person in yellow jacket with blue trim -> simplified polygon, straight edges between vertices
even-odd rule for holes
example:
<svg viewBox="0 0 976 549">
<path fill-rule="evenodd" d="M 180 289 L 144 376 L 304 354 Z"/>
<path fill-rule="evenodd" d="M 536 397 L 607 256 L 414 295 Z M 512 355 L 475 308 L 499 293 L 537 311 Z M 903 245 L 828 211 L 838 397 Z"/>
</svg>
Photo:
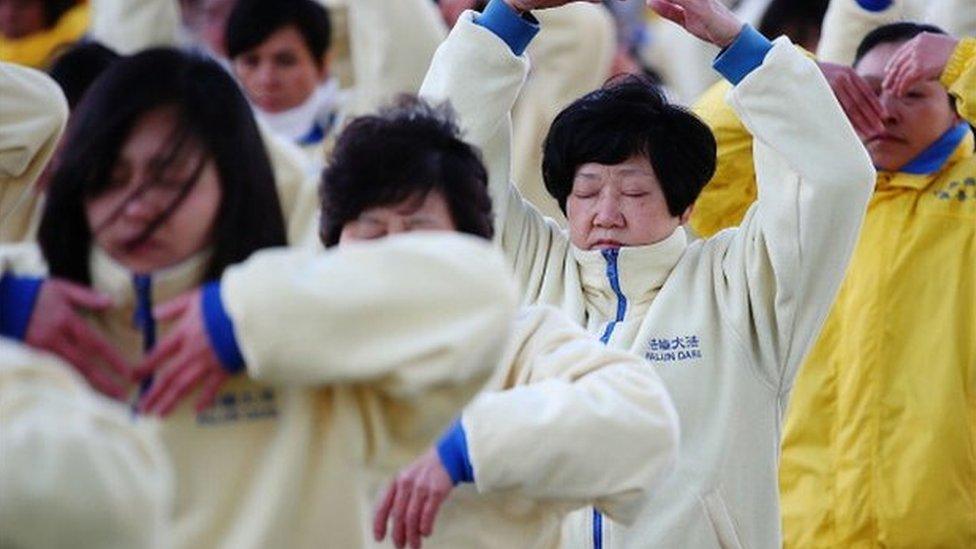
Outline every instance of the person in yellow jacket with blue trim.
<svg viewBox="0 0 976 549">
<path fill-rule="evenodd" d="M 786 545 L 793 547 L 877 546 L 896 547 L 972 547 L 976 542 L 976 405 L 976 162 L 973 133 L 966 123 L 976 121 L 976 40 L 950 38 L 931 26 L 900 23 L 879 27 L 861 42 L 855 65 L 857 77 L 877 95 L 882 129 L 872 131 L 868 122 L 855 123 L 880 171 L 859 243 L 839 296 L 820 338 L 798 378 L 786 426 L 780 475 Z M 727 179 L 712 181 L 703 193 L 691 225 L 704 236 L 734 224 L 755 190 L 754 177 L 740 168 L 751 163 L 751 141 L 732 111 L 713 96 L 704 98 L 696 108 L 716 130 L 719 143 L 719 170 Z M 858 98 L 865 109 L 873 97 Z M 849 111 L 861 110 L 848 102 Z"/>
</svg>

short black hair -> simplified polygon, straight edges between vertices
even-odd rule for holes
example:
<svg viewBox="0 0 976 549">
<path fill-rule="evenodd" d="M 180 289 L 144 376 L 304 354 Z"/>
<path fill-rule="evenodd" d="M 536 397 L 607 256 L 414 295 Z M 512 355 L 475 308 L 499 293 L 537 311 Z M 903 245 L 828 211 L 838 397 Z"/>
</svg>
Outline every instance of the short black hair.
<svg viewBox="0 0 976 549">
<path fill-rule="evenodd" d="M 788 36 L 795 44 L 803 44 L 818 41 L 820 36 L 823 21 L 830 0 L 772 0 L 761 18 L 758 28 L 759 32 L 771 40 L 783 35 Z"/>
<path fill-rule="evenodd" d="M 150 49 L 115 62 L 92 86 L 73 113 L 60 158 L 48 188 L 37 238 L 52 275 L 85 284 L 91 283 L 88 260 L 94 231 L 85 215 L 85 201 L 102 193 L 111 183 L 111 171 L 134 125 L 142 116 L 161 108 L 172 108 L 178 123 L 164 154 L 172 161 L 191 147 L 201 147 L 206 156 L 198 162 L 194 176 L 183 182 L 178 196 L 147 227 L 139 239 L 145 239 L 176 210 L 195 185 L 205 160 L 212 158 L 219 176 L 222 198 L 213 226 L 212 254 L 203 279 L 217 279 L 227 266 L 242 261 L 259 248 L 285 245 L 285 227 L 270 162 L 249 105 L 234 80 L 213 60 L 172 49 Z M 159 182 L 154 178 L 146 181 L 134 195 Z M 115 222 L 118 212 L 106 222 Z"/>
<path fill-rule="evenodd" d="M 434 190 L 444 196 L 457 231 L 490 239 L 493 235 L 492 205 L 488 190 L 488 176 L 477 149 L 463 141 L 452 108 L 447 104 L 433 106 L 416 97 L 403 95 L 391 106 L 381 109 L 378 114 L 358 117 L 352 120 L 339 135 L 324 172 L 320 190 L 321 208 L 320 238 L 327 248 L 338 243 L 343 227 L 369 208 L 397 204 L 411 198 L 422 198 Z"/>
<path fill-rule="evenodd" d="M 645 78 L 626 75 L 609 80 L 603 87 L 576 100 L 556 116 L 545 140 L 542 169 L 546 188 L 565 213 L 567 200 L 572 190 L 576 172 L 581 165 L 592 162 L 609 165 L 618 164 L 635 155 L 641 155 L 648 159 L 659 181 L 671 215 L 679 216 L 695 201 L 705 184 L 711 179 L 716 167 L 716 141 L 709 127 L 687 109 L 669 102 L 659 88 Z"/>
<path fill-rule="evenodd" d="M 70 108 L 74 109 L 90 85 L 112 64 L 120 58 L 119 54 L 102 44 L 94 41 L 78 42 L 66 50 L 56 58 L 48 70 L 49 75 L 59 84 L 67 99 Z"/>
<path fill-rule="evenodd" d="M 64 14 L 78 4 L 78 0 L 43 0 L 45 17 L 45 24 L 47 28 L 50 28 L 57 24 L 57 23 Z"/>
<path fill-rule="evenodd" d="M 239 0 L 229 15 L 225 35 L 225 40 L 228 56 L 232 59 L 262 44 L 272 34 L 285 27 L 294 26 L 301 34 L 309 52 L 318 66 L 322 65 L 325 55 L 329 48 L 331 37 L 331 24 L 327 9 L 313 0 Z"/>
<path fill-rule="evenodd" d="M 937 34 L 947 34 L 944 30 L 934 25 L 909 22 L 897 22 L 878 27 L 865 36 L 857 48 L 853 65 L 856 66 L 864 56 L 877 46 L 888 43 L 901 43 L 909 41 L 916 36 L 925 32 Z"/>
</svg>

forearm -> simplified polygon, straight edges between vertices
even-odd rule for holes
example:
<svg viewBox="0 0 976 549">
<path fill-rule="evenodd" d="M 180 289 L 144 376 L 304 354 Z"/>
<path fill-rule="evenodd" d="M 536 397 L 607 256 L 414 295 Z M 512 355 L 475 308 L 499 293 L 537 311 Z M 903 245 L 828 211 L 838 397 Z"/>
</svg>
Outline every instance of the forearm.
<svg viewBox="0 0 976 549">
<path fill-rule="evenodd" d="M 853 63 L 856 50 L 862 39 L 872 30 L 885 24 L 908 19 L 904 5 L 904 0 L 832 0 L 824 18 L 817 56 L 822 61 L 849 65 Z"/>
<path fill-rule="evenodd" d="M 267 381 L 316 385 L 369 382 L 384 383 L 394 391 L 409 391 L 412 386 L 445 383 L 488 375 L 507 336 L 514 302 L 514 289 L 503 261 L 486 243 L 458 235 L 419 234 L 388 238 L 379 242 L 349 246 L 322 255 L 290 250 L 267 251 L 228 271 L 222 279 L 221 295 L 250 376 Z"/>
<path fill-rule="evenodd" d="M 447 29 L 433 3 L 428 0 L 356 0 L 348 4 L 352 62 L 356 85 L 355 113 L 371 112 L 401 93 L 414 94 L 418 91 L 435 50 L 447 35 Z"/>
<path fill-rule="evenodd" d="M 33 215 L 35 200 L 31 198 L 37 191 L 32 187 L 54 153 L 68 116 L 67 104 L 62 92 L 55 82 L 41 72 L 12 64 L 0 63 L 0 153 L 0 242 L 10 242 L 20 238 L 26 216 Z"/>
<path fill-rule="evenodd" d="M 644 364 L 621 364 L 606 367 L 576 381 L 552 380 L 480 396 L 465 409 L 462 420 L 467 436 L 471 464 L 479 492 L 514 492 L 531 499 L 571 501 L 596 505 L 617 520 L 628 522 L 636 510 L 634 505 L 645 497 L 656 481 L 669 473 L 677 458 L 678 438 L 677 416 L 662 383 Z"/>
<path fill-rule="evenodd" d="M 177 0 L 92 0 L 92 23 L 89 33 L 91 37 L 121 54 L 129 55 L 151 47 L 177 47 L 179 43 L 179 30 L 181 26 L 181 18 Z"/>
<path fill-rule="evenodd" d="M 733 326 L 748 326 L 753 333 L 772 335 L 758 338 L 750 348 L 763 375 L 776 390 L 788 389 L 799 363 L 832 303 L 852 251 L 875 181 L 875 173 L 867 154 L 817 65 L 782 38 L 767 54 L 762 64 L 735 86 L 728 99 L 754 138 L 758 201 L 741 226 L 723 260 L 728 290 L 728 315 Z M 744 342 L 754 339 L 746 333 Z"/>
</svg>

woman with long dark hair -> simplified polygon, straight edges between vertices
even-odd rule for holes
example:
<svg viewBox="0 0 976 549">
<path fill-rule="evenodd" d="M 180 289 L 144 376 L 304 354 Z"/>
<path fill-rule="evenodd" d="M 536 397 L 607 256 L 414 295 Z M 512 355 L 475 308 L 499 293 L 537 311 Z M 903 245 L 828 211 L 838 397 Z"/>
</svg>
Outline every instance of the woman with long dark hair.
<svg viewBox="0 0 976 549">
<path fill-rule="evenodd" d="M 286 243 L 285 228 L 269 162 L 246 100 L 228 74 L 213 62 L 172 50 L 151 50 L 118 61 L 95 82 L 77 108 L 49 188 L 38 237 L 48 278 L 8 276 L 30 262 L 11 248 L 0 248 L 0 335 L 21 335 L 29 345 L 54 351 L 82 373 L 94 388 L 132 404 L 133 413 L 162 416 L 159 432 L 176 471 L 173 543 L 174 547 L 356 547 L 364 544 L 363 470 L 370 463 L 394 467 L 413 456 L 405 449 L 428 443 L 484 381 L 497 361 L 514 305 L 514 291 L 502 261 L 488 243 L 454 235 L 414 237 L 321 254 L 285 249 L 254 252 Z M 197 331 L 196 342 L 177 338 L 188 329 L 171 311 L 200 310 L 207 329 Z M 315 280 L 319 284 L 282 284 L 282 278 Z M 220 329 L 228 315 L 236 321 L 232 330 Z M 201 354 L 192 350 L 199 342 L 208 343 Z M 179 398 L 189 385 L 191 399 Z"/>
</svg>

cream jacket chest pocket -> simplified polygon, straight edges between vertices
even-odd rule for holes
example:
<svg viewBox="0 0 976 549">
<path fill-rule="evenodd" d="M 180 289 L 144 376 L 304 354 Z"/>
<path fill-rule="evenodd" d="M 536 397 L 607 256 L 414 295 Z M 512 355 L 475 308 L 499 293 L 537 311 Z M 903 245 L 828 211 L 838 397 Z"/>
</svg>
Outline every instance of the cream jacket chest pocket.
<svg viewBox="0 0 976 549">
<path fill-rule="evenodd" d="M 712 528 L 717 539 L 718 547 L 725 549 L 740 549 L 744 547 L 739 539 L 734 522 L 725 504 L 719 489 L 715 489 L 699 497 L 699 501 L 708 523 Z"/>
</svg>

